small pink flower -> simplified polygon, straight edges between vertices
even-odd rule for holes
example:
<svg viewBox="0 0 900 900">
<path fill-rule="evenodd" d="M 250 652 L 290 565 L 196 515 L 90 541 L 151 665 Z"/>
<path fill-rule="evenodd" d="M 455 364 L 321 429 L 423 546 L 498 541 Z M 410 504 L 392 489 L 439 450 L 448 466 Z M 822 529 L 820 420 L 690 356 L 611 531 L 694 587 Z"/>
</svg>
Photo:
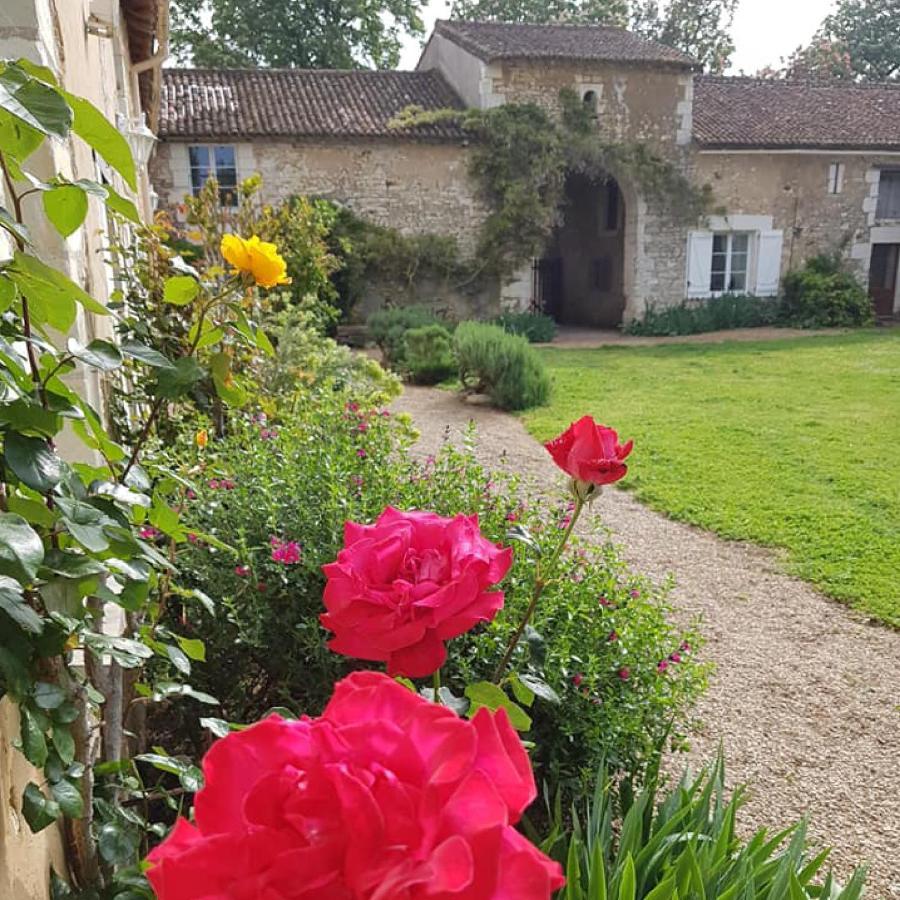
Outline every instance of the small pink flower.
<svg viewBox="0 0 900 900">
<path fill-rule="evenodd" d="M 572 579 L 573 583 L 580 583 L 584 580 L 584 576 L 582 572 L 577 572 L 572 575 Z"/>
<path fill-rule="evenodd" d="M 256 424 L 263 425 L 267 425 L 267 414 L 264 412 L 258 412 L 251 417 L 251 421 Z"/>
<path fill-rule="evenodd" d="M 572 682 L 575 687 L 579 687 L 583 683 L 584 679 L 583 674 L 579 673 L 572 677 Z"/>
<path fill-rule="evenodd" d="M 630 671 L 628 667 L 623 667 L 619 669 L 617 674 L 620 680 L 625 681 L 629 680 L 630 676 Z"/>
<path fill-rule="evenodd" d="M 298 563 L 301 558 L 301 549 L 299 544 L 294 541 L 282 541 L 274 537 L 271 540 L 271 558 L 274 562 L 278 562 L 285 565 L 290 565 Z"/>
<path fill-rule="evenodd" d="M 249 575 L 251 571 L 249 567 L 245 565 L 237 565 L 234 569 L 234 574 L 240 577 L 245 577 Z"/>
<path fill-rule="evenodd" d="M 364 432 L 368 431 L 369 427 L 368 423 L 362 420 L 357 426 L 357 430 L 360 432 Z"/>
<path fill-rule="evenodd" d="M 614 642 L 618 641 L 619 637 L 616 631 L 612 630 L 608 636 L 608 642 Z"/>
<path fill-rule="evenodd" d="M 565 529 L 571 524 L 571 517 L 567 516 L 560 520 L 558 527 L 561 529 Z"/>
<path fill-rule="evenodd" d="M 659 673 L 664 673 L 668 668 L 668 660 L 662 660 L 657 664 L 657 669 Z"/>
<path fill-rule="evenodd" d="M 367 456 L 366 450 L 362 448 L 357 448 L 356 453 L 357 457 L 364 460 Z"/>
<path fill-rule="evenodd" d="M 188 541 L 193 544 L 198 543 L 198 536 L 192 532 L 188 532 L 187 537 Z"/>
<path fill-rule="evenodd" d="M 685 652 L 690 652 L 691 648 L 689 643 L 685 640 L 680 646 L 680 651 Z"/>
<path fill-rule="evenodd" d="M 676 664 L 681 663 L 682 659 L 681 655 L 677 652 L 673 652 L 669 657 L 669 661 L 670 661 Z"/>
<path fill-rule="evenodd" d="M 236 482 L 230 479 L 224 479 L 221 483 L 222 488 L 229 491 L 234 490 L 236 486 Z"/>
<path fill-rule="evenodd" d="M 160 532 L 155 527 L 147 525 L 140 528 L 139 535 L 142 539 L 149 540 L 154 539 L 160 535 Z"/>
<path fill-rule="evenodd" d="M 257 588 L 258 592 L 263 593 L 267 592 L 267 585 L 263 582 L 261 581 L 257 583 Z"/>
<path fill-rule="evenodd" d="M 189 488 L 186 494 L 188 500 L 194 500 L 198 497 L 195 491 Z"/>
<path fill-rule="evenodd" d="M 632 590 L 630 593 L 631 598 L 634 599 L 638 599 L 640 596 L 640 592 L 637 590 Z"/>
<path fill-rule="evenodd" d="M 517 521 L 518 517 L 515 512 L 509 512 L 505 517 L 507 521 L 512 522 Z"/>
<path fill-rule="evenodd" d="M 263 428 L 260 432 L 260 439 L 266 441 L 275 439 L 278 435 L 277 429 L 273 428 Z"/>
<path fill-rule="evenodd" d="M 364 481 L 363 477 L 359 475 L 353 475 L 351 478 L 351 482 L 354 486 L 359 487 L 363 486 Z"/>
<path fill-rule="evenodd" d="M 382 409 L 379 414 L 383 417 L 388 419 L 391 415 L 391 412 L 387 409 Z"/>
<path fill-rule="evenodd" d="M 600 606 L 608 608 L 612 605 L 610 601 L 604 596 L 601 596 L 597 599 Z"/>
<path fill-rule="evenodd" d="M 218 490 L 220 487 L 220 483 L 217 479 L 213 479 L 208 482 L 209 488 L 213 490 Z"/>
<path fill-rule="evenodd" d="M 347 403 L 345 407 L 347 411 L 354 413 L 358 412 L 359 408 L 359 404 L 351 401 Z"/>
</svg>

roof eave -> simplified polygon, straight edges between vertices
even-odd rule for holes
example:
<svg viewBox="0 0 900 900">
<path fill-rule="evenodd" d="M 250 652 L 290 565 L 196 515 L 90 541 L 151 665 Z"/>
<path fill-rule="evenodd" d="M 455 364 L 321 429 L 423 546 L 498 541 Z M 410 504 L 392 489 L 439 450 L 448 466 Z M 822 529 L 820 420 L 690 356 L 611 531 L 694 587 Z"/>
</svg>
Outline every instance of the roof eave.
<svg viewBox="0 0 900 900">
<path fill-rule="evenodd" d="M 875 144 L 867 145 L 840 143 L 823 143 L 801 142 L 782 143 L 766 142 L 755 143 L 747 142 L 708 142 L 696 141 L 700 153 L 707 151 L 724 152 L 756 151 L 761 152 L 794 151 L 802 151 L 827 153 L 831 151 L 848 152 L 863 154 L 876 154 L 880 152 L 886 152 L 893 153 L 900 152 L 900 144 Z"/>
</svg>

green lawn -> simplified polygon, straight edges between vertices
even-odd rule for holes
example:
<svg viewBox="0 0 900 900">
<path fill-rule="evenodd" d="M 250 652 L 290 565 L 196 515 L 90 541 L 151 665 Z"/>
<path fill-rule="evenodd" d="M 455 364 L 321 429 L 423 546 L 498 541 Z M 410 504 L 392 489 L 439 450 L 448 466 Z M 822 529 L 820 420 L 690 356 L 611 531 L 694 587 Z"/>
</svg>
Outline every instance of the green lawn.
<svg viewBox="0 0 900 900">
<path fill-rule="evenodd" d="M 534 436 L 546 441 L 585 412 L 618 429 L 622 437 L 636 440 L 625 484 L 650 506 L 728 537 L 784 548 L 788 570 L 818 585 L 826 593 L 895 626 L 900 626 L 900 330 L 763 342 L 541 351 L 556 381 L 551 406 L 528 413 L 524 419 Z"/>
</svg>

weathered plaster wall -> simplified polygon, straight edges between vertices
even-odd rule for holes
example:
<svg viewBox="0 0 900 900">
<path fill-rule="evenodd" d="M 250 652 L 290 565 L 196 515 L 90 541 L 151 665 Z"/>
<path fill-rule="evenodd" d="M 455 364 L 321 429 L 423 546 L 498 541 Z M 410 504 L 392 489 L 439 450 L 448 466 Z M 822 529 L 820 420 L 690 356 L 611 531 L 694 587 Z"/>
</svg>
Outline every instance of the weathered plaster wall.
<svg viewBox="0 0 900 900">
<path fill-rule="evenodd" d="M 715 195 L 715 205 L 721 205 L 731 215 L 771 215 L 774 228 L 784 230 L 782 274 L 800 266 L 809 258 L 823 252 L 839 252 L 852 263 L 863 280 L 867 279 L 872 241 L 900 242 L 899 222 L 878 222 L 875 215 L 880 168 L 900 166 L 900 156 L 870 154 L 791 152 L 701 152 L 697 158 L 697 178 L 712 185 Z M 829 165 L 843 163 L 844 171 L 841 193 L 828 193 Z"/>
<path fill-rule="evenodd" d="M 433 33 L 416 68 L 422 71 L 437 69 L 441 72 L 446 80 L 469 107 L 481 108 L 486 105 L 486 96 L 491 90 L 491 82 L 487 77 L 486 64 L 475 56 L 439 34 Z"/>
<path fill-rule="evenodd" d="M 396 228 L 404 234 L 435 233 L 455 236 L 464 252 L 473 251 L 486 210 L 474 195 L 467 171 L 467 149 L 457 144 L 436 144 L 386 140 L 349 142 L 313 141 L 246 142 L 237 145 L 238 178 L 258 173 L 262 176 L 264 197 L 272 202 L 299 193 L 323 197 L 346 205 L 366 219 Z M 187 143 L 163 143 L 158 146 L 150 170 L 162 204 L 177 205 L 190 190 Z"/>
</svg>

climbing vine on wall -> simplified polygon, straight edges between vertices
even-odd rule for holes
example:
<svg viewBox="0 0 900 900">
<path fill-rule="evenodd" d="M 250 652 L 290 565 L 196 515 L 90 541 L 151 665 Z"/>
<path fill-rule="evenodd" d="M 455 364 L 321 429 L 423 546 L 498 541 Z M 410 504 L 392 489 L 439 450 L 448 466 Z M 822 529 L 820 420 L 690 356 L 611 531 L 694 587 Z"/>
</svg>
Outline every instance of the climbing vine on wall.
<svg viewBox="0 0 900 900">
<path fill-rule="evenodd" d="M 673 163 L 640 142 L 609 143 L 602 140 L 590 111 L 572 90 L 565 89 L 560 92 L 561 115 L 557 121 L 535 104 L 507 104 L 487 110 L 476 109 L 427 111 L 409 106 L 392 123 L 396 129 L 441 121 L 454 121 L 475 139 L 470 159 L 470 171 L 490 211 L 482 227 L 474 260 L 470 265 L 473 278 L 488 275 L 507 277 L 529 259 L 540 255 L 561 214 L 566 176 L 574 172 L 597 178 L 612 176 L 636 184 L 644 198 L 679 221 L 694 222 L 708 210 L 712 195 L 709 186 L 698 187 Z"/>
</svg>

